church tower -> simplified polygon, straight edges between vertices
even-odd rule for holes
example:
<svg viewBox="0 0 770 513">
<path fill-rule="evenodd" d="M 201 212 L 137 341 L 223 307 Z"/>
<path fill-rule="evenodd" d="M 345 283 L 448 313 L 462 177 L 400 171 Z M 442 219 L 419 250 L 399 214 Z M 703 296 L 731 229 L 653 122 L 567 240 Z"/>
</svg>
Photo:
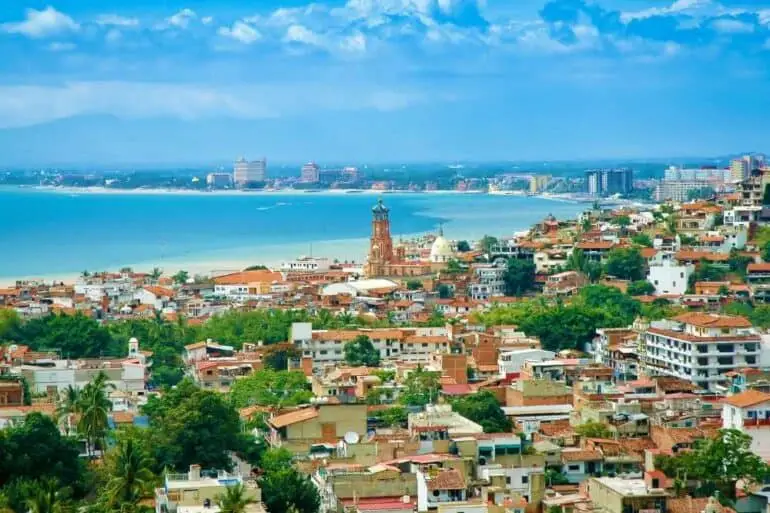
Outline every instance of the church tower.
<svg viewBox="0 0 770 513">
<path fill-rule="evenodd" d="M 387 267 L 393 260 L 393 245 L 390 232 L 389 219 L 389 210 L 380 199 L 377 204 L 372 209 L 372 231 L 368 259 L 365 273 L 369 276 L 382 276 L 388 274 Z"/>
</svg>

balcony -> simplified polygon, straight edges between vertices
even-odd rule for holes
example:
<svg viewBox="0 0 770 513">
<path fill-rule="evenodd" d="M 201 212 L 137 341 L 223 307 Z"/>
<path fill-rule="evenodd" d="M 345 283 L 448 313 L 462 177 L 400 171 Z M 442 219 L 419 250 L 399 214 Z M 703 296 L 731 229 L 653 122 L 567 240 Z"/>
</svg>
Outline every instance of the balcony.
<svg viewBox="0 0 770 513">
<path fill-rule="evenodd" d="M 748 418 L 744 418 L 743 423 L 744 427 L 759 426 L 770 426 L 770 419 Z"/>
</svg>

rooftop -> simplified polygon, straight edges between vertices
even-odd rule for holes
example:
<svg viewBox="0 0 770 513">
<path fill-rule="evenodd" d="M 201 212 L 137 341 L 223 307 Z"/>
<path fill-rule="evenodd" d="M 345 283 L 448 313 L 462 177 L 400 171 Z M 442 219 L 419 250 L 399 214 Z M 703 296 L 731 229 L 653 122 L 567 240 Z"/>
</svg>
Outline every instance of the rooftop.
<svg viewBox="0 0 770 513">
<path fill-rule="evenodd" d="M 660 495 L 666 495 L 665 490 L 652 489 L 648 488 L 644 479 L 626 479 L 615 477 L 601 477 L 594 480 L 598 482 L 618 493 L 626 497 Z"/>
</svg>

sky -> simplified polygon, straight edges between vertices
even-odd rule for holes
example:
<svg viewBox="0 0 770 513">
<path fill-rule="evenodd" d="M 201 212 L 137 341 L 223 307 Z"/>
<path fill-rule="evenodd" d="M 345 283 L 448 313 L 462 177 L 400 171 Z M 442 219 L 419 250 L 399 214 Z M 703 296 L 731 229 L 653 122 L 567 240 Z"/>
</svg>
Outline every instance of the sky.
<svg viewBox="0 0 770 513">
<path fill-rule="evenodd" d="M 239 156 L 280 161 L 376 162 L 606 159 L 711 156 L 770 149 L 770 0 L 343 0 L 308 2 L 304 0 L 211 1 L 193 0 L 5 0 L 0 3 L 0 166 L 79 165 L 150 163 L 181 164 L 228 162 Z"/>
</svg>

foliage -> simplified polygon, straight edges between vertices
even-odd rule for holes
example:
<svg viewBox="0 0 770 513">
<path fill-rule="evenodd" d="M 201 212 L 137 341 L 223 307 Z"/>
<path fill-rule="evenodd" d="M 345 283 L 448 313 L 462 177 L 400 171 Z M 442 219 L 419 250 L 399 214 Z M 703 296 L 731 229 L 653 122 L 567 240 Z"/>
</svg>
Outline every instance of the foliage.
<svg viewBox="0 0 770 513">
<path fill-rule="evenodd" d="M 18 323 L 11 318 L 0 324 L 0 329 L 9 330 L 0 335 L 0 339 L 11 340 L 19 344 L 29 345 L 32 350 L 57 349 L 61 351 L 63 357 L 74 358 L 90 358 L 102 356 L 121 356 L 125 350 L 113 341 L 108 331 L 97 322 L 81 313 L 73 315 L 49 315 L 44 317 L 32 319 L 22 324 Z"/>
<path fill-rule="evenodd" d="M 190 278 L 189 272 L 184 270 L 180 270 L 175 274 L 172 277 L 173 282 L 180 285 L 186 284 Z"/>
<path fill-rule="evenodd" d="M 225 493 L 219 495 L 216 499 L 217 506 L 219 507 L 220 513 L 244 513 L 249 505 L 255 503 L 256 499 L 250 495 L 248 490 L 242 482 L 226 488 Z"/>
<path fill-rule="evenodd" d="M 655 287 L 649 282 L 645 280 L 638 280 L 630 283 L 627 288 L 627 293 L 632 296 L 650 295 L 655 291 Z"/>
<path fill-rule="evenodd" d="M 249 376 L 236 380 L 230 390 L 230 400 L 237 409 L 253 405 L 264 406 L 274 406 L 289 407 L 307 403 L 312 398 L 312 394 L 308 388 L 307 379 L 302 372 L 294 371 L 278 371 L 266 369 L 255 372 Z"/>
<path fill-rule="evenodd" d="M 508 296 L 519 296 L 532 289 L 535 283 L 535 274 L 536 268 L 534 263 L 528 261 L 516 259 L 509 259 L 505 270 L 502 277 L 504 282 L 505 294 Z"/>
<path fill-rule="evenodd" d="M 405 388 L 399 397 L 399 401 L 404 405 L 417 406 L 423 406 L 436 401 L 440 387 L 440 373 L 427 371 L 418 366 L 418 368 L 409 374 L 404 383 Z"/>
<path fill-rule="evenodd" d="M 269 449 L 262 456 L 260 464 L 264 474 L 260 480 L 260 486 L 262 490 L 263 500 L 268 511 L 295 511 L 299 513 L 317 513 L 320 508 L 320 498 L 317 490 L 308 477 L 301 474 L 291 466 L 292 458 L 291 453 L 285 449 Z"/>
<path fill-rule="evenodd" d="M 466 271 L 457 259 L 452 259 L 447 262 L 446 268 L 443 270 L 448 274 L 460 274 Z"/>
<path fill-rule="evenodd" d="M 576 248 L 572 252 L 568 258 L 565 266 L 567 270 L 571 270 L 581 272 L 586 275 L 591 282 L 594 282 L 600 278 L 603 270 L 601 264 L 594 262 L 587 258 L 583 250 Z"/>
<path fill-rule="evenodd" d="M 103 494 L 106 506 L 111 510 L 120 510 L 122 505 L 128 504 L 133 505 L 150 495 L 155 477 L 150 470 L 152 463 L 142 443 L 139 433 L 129 429 L 121 432 L 118 437 L 116 446 L 107 453 L 106 460 L 106 468 L 110 477 Z"/>
<path fill-rule="evenodd" d="M 68 490 L 64 488 L 54 479 L 48 478 L 35 482 L 29 483 L 26 492 L 27 498 L 25 502 L 28 513 L 63 513 L 70 510 L 68 498 Z"/>
<path fill-rule="evenodd" d="M 501 408 L 499 403 L 494 394 L 488 391 L 480 391 L 480 392 L 460 398 L 452 402 L 453 410 L 468 419 L 481 425 L 486 433 L 499 432 L 510 432 L 512 428 L 512 423 L 506 416 Z"/>
<path fill-rule="evenodd" d="M 6 486 L 12 479 L 35 480 L 50 477 L 58 480 L 62 485 L 75 487 L 84 481 L 85 468 L 80 458 L 77 444 L 71 439 L 63 437 L 53 420 L 37 412 L 33 412 L 27 415 L 24 421 L 0 431 L 0 486 Z"/>
<path fill-rule="evenodd" d="M 751 256 L 740 255 L 737 251 L 733 250 L 730 254 L 728 262 L 729 267 L 731 271 L 736 273 L 743 277 L 745 277 L 748 264 L 752 263 L 754 260 Z"/>
<path fill-rule="evenodd" d="M 638 248 L 616 248 L 609 252 L 605 268 L 607 274 L 618 278 L 635 281 L 643 279 L 645 274 L 645 261 Z"/>
<path fill-rule="evenodd" d="M 653 247 L 653 242 L 650 236 L 646 233 L 639 233 L 634 235 L 631 239 L 632 243 L 638 246 L 645 247 Z"/>
<path fill-rule="evenodd" d="M 480 241 L 480 248 L 484 254 L 491 254 L 491 247 L 498 245 L 498 239 L 492 236 L 484 235 Z"/>
<path fill-rule="evenodd" d="M 583 437 L 590 438 L 597 438 L 606 439 L 611 438 L 612 434 L 608 427 L 603 422 L 597 422 L 589 421 L 575 427 L 575 432 Z"/>
<path fill-rule="evenodd" d="M 440 299 L 449 299 L 453 297 L 453 293 L 452 289 L 449 285 L 445 284 L 440 284 L 437 288 L 438 295 Z"/>
<path fill-rule="evenodd" d="M 720 281 L 724 279 L 726 275 L 726 271 L 724 267 L 720 265 L 711 263 L 703 259 L 702 259 L 696 267 L 693 273 L 690 277 L 690 281 L 693 283 L 701 281 Z"/>
<path fill-rule="evenodd" d="M 627 227 L 631 224 L 631 220 L 629 216 L 625 215 L 620 215 L 622 216 L 618 216 L 615 220 L 615 224 L 620 227 L 622 228 L 626 228 Z"/>
<path fill-rule="evenodd" d="M 154 465 L 153 470 L 158 473 L 167 467 L 183 472 L 187 470 L 191 464 L 199 464 L 204 468 L 229 469 L 233 465 L 229 453 L 243 448 L 246 440 L 241 433 L 240 419 L 236 410 L 218 393 L 199 389 L 189 380 L 185 379 L 174 388 L 167 391 L 160 397 L 151 397 L 143 410 L 149 417 L 151 428 L 148 432 Z"/>
<path fill-rule="evenodd" d="M 253 265 L 244 269 L 244 271 L 252 271 L 265 270 L 269 270 L 267 266 L 263 265 Z"/>
<path fill-rule="evenodd" d="M 703 187 L 688 191 L 687 196 L 687 200 L 689 201 L 712 198 L 715 194 L 715 190 L 711 187 Z"/>
<path fill-rule="evenodd" d="M 552 468 L 547 468 L 545 471 L 545 481 L 547 486 L 560 485 L 565 485 L 570 483 L 567 477 L 559 471 Z M 561 512 L 561 508 L 556 507 L 560 510 L 558 511 Z M 552 513 L 550 509 L 549 508 L 549 513 Z"/>
<path fill-rule="evenodd" d="M 423 288 L 423 284 L 420 280 L 412 279 L 413 280 L 408 280 L 406 283 L 407 290 L 414 291 L 414 290 L 418 290 Z"/>
<path fill-rule="evenodd" d="M 376 418 L 389 427 L 404 426 L 407 424 L 408 418 L 408 411 L 403 406 L 394 406 L 389 408 L 373 412 L 372 416 Z"/>
<path fill-rule="evenodd" d="M 766 262 L 770 262 L 770 241 L 763 246 L 762 251 L 762 259 Z"/>
<path fill-rule="evenodd" d="M 344 346 L 344 353 L 346 364 L 353 366 L 362 366 L 375 367 L 379 366 L 380 360 L 380 352 L 366 335 L 358 335 L 353 341 L 347 342 Z"/>
<path fill-rule="evenodd" d="M 463 252 L 467 252 L 471 251 L 471 247 L 467 240 L 461 240 L 457 242 L 457 251 L 462 253 Z"/>
<path fill-rule="evenodd" d="M 680 242 L 682 246 L 692 246 L 697 244 L 697 238 L 694 236 L 682 233 L 683 234 L 679 234 L 679 236 Z"/>
<path fill-rule="evenodd" d="M 107 393 L 107 388 L 115 388 L 107 382 L 107 375 L 102 371 L 80 391 L 77 403 L 77 412 L 79 416 L 77 427 L 78 432 L 86 438 L 88 452 L 100 445 L 103 449 L 105 446 L 104 441 L 108 427 L 108 414 L 112 405 Z"/>
<path fill-rule="evenodd" d="M 760 483 L 770 475 L 767 464 L 757 455 L 751 451 L 751 436 L 734 429 L 722 429 L 716 438 L 698 442 L 692 451 L 681 452 L 674 456 L 659 456 L 656 460 L 656 467 L 661 469 L 668 477 L 686 480 L 696 480 L 700 482 L 699 492 L 709 496 L 715 491 L 728 498 L 735 499 L 737 481 L 742 480 L 747 484 Z"/>
</svg>

